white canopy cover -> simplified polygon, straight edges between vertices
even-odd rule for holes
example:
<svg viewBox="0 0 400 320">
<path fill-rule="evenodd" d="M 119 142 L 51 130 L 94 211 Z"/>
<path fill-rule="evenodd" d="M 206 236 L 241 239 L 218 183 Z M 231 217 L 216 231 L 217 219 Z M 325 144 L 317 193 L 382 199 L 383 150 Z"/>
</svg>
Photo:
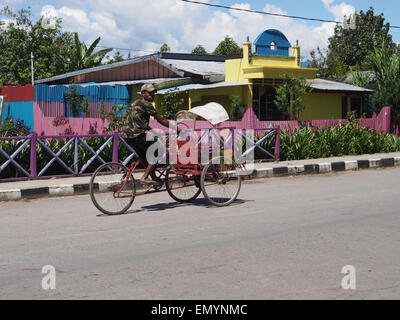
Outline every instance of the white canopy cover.
<svg viewBox="0 0 400 320">
<path fill-rule="evenodd" d="M 196 107 L 189 110 L 181 111 L 177 113 L 176 119 L 178 122 L 188 120 L 196 120 L 197 117 L 200 117 L 206 120 L 214 126 L 225 121 L 229 121 L 229 116 L 223 106 L 215 102 L 212 102 L 205 105 Z"/>
</svg>

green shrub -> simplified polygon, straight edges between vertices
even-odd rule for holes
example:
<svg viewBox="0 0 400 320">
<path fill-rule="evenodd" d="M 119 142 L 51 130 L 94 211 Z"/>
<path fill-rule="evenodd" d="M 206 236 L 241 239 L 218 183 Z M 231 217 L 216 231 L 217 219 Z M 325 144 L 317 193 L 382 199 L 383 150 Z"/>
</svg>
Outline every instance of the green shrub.
<svg viewBox="0 0 400 320">
<path fill-rule="evenodd" d="M 400 138 L 392 134 L 380 133 L 373 129 L 363 128 L 358 125 L 358 121 L 355 121 L 349 118 L 349 122 L 342 125 L 338 124 L 327 129 L 317 128 L 298 128 L 291 131 L 281 131 L 281 151 L 280 149 L 281 160 L 296 160 L 322 158 L 351 155 L 396 152 L 400 151 Z"/>
</svg>

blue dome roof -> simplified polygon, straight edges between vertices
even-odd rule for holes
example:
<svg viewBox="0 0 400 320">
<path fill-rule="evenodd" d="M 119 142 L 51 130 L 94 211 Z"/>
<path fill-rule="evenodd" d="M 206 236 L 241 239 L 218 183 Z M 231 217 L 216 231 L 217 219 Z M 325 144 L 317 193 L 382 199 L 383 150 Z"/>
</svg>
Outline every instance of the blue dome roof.
<svg viewBox="0 0 400 320">
<path fill-rule="evenodd" d="M 291 46 L 290 42 L 288 40 L 284 34 L 280 31 L 275 29 L 268 29 L 270 30 L 266 30 L 260 34 L 257 38 L 254 43 L 256 46 L 259 45 L 266 45 L 270 46 L 271 42 L 275 42 L 278 47 L 286 48 L 290 48 Z"/>
<path fill-rule="evenodd" d="M 278 30 L 272 29 L 268 29 L 270 30 L 266 30 L 259 35 L 254 42 L 254 44 L 256 47 L 256 53 L 262 55 L 270 55 L 289 56 L 289 48 L 291 48 L 291 44 L 283 33 Z"/>
</svg>

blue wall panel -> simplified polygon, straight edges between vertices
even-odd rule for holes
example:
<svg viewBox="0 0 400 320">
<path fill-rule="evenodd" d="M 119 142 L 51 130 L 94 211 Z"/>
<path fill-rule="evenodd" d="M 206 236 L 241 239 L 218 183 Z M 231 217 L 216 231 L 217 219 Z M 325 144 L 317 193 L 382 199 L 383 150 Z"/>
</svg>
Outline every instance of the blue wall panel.
<svg viewBox="0 0 400 320">
<path fill-rule="evenodd" d="M 4 107 L 3 110 L 2 120 L 12 117 L 15 123 L 18 120 L 23 120 L 24 124 L 29 127 L 31 132 L 33 131 L 34 125 L 33 106 L 34 102 L 7 102 Z"/>
<path fill-rule="evenodd" d="M 88 97 L 89 102 L 107 102 L 117 104 L 129 104 L 130 100 L 130 96 L 128 88 L 125 86 L 97 86 L 95 85 L 82 87 L 78 85 L 80 89 L 80 95 Z M 65 102 L 65 96 L 68 90 L 68 86 L 61 85 L 51 86 L 40 84 L 35 86 L 35 91 L 36 101 L 64 102 Z"/>
</svg>

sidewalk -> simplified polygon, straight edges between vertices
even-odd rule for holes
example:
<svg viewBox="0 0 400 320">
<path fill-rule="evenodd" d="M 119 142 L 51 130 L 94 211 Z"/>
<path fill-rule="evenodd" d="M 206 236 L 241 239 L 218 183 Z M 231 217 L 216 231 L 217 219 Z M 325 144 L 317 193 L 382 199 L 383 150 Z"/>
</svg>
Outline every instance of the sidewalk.
<svg viewBox="0 0 400 320">
<path fill-rule="evenodd" d="M 255 164 L 255 169 L 252 175 L 252 179 L 304 174 L 320 174 L 334 172 L 348 171 L 375 168 L 395 167 L 400 166 L 400 152 L 396 153 L 392 153 L 368 155 L 338 157 L 332 158 L 291 161 L 286 161 L 262 163 Z M 31 199 L 43 197 L 68 196 L 79 194 L 89 194 L 89 188 L 90 176 L 85 177 L 56 178 L 50 179 L 0 183 L 0 201 L 6 201 L 26 199 Z M 142 173 L 135 173 L 135 179 L 139 179 Z"/>
</svg>

